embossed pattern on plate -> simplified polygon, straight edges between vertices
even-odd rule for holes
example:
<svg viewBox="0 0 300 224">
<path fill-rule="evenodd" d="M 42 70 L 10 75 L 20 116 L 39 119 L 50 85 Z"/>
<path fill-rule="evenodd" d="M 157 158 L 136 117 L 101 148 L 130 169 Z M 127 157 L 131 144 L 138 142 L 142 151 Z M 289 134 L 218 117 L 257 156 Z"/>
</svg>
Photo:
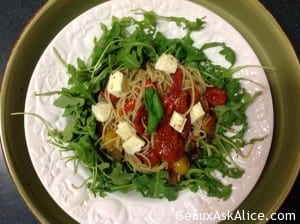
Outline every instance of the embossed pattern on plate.
<svg viewBox="0 0 300 224">
<path fill-rule="evenodd" d="M 246 77 L 260 83 L 263 87 L 257 85 L 251 82 L 243 81 L 244 85 L 251 94 L 258 90 L 264 92 L 247 111 L 250 126 L 246 138 L 267 136 L 264 141 L 256 143 L 251 156 L 245 159 L 234 156 L 235 161 L 245 170 L 244 176 L 237 180 L 226 178 L 224 182 L 233 184 L 233 191 L 231 197 L 226 201 L 206 196 L 204 192 L 193 193 L 187 190 L 181 192 L 177 200 L 172 202 L 166 200 L 150 199 L 145 198 L 134 192 L 126 194 L 116 193 L 108 195 L 106 198 L 94 197 L 88 193 L 85 187 L 77 188 L 90 174 L 83 166 L 79 167 L 78 172 L 74 175 L 72 163 L 66 163 L 62 158 L 72 155 L 70 153 L 62 152 L 57 148 L 47 143 L 49 139 L 44 126 L 35 117 L 25 116 L 25 127 L 26 139 L 30 156 L 35 169 L 42 183 L 52 197 L 66 213 L 80 223 L 139 223 L 194 223 L 193 219 L 189 221 L 183 218 L 185 214 L 203 214 L 217 211 L 226 213 L 235 209 L 247 196 L 257 181 L 264 167 L 270 148 L 273 129 L 273 110 L 270 89 L 264 71 L 259 68 L 251 67 L 238 72 L 236 76 Z M 57 90 L 67 85 L 68 76 L 64 68 L 53 54 L 53 46 L 57 49 L 63 58 L 69 63 L 75 64 L 78 56 L 87 61 L 93 46 L 93 37 L 101 35 L 100 22 L 104 23 L 109 25 L 112 16 L 120 17 L 132 15 L 131 9 L 142 8 L 146 10 L 153 10 L 162 15 L 182 16 L 191 19 L 204 17 L 207 23 L 204 30 L 193 34 L 195 45 L 199 47 L 205 43 L 215 41 L 225 42 L 237 52 L 237 65 L 260 65 L 259 61 L 251 48 L 241 35 L 229 24 L 219 16 L 199 5 L 183 0 L 113 0 L 92 8 L 68 24 L 52 41 L 44 52 L 36 66 L 27 93 L 25 111 L 39 114 L 54 127 L 62 130 L 68 120 L 62 117 L 62 111 L 52 105 L 56 96 L 48 96 L 38 97 L 34 94 Z M 165 23 L 161 23 L 158 28 L 169 37 L 178 37 L 183 35 L 183 31 Z M 227 66 L 221 58 L 217 57 L 217 52 L 214 50 L 208 53 L 215 62 Z M 207 223 L 214 223 L 219 220 L 208 220 Z M 250 150 L 246 148 L 242 150 Z"/>
</svg>

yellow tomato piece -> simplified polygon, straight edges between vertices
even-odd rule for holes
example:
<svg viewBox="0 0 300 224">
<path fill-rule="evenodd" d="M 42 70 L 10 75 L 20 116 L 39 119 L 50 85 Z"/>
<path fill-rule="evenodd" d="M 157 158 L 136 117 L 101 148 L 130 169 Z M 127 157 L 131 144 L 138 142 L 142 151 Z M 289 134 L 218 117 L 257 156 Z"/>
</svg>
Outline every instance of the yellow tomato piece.
<svg viewBox="0 0 300 224">
<path fill-rule="evenodd" d="M 183 155 L 179 160 L 173 163 L 173 168 L 174 172 L 178 174 L 183 175 L 189 170 L 190 166 L 190 162 L 187 156 L 185 155 Z"/>
<path fill-rule="evenodd" d="M 116 161 L 121 162 L 123 157 L 122 151 L 121 151 L 117 149 L 114 150 L 107 153 Z"/>
<path fill-rule="evenodd" d="M 116 145 L 117 143 L 118 136 L 114 130 L 111 130 L 107 132 L 102 136 L 102 144 L 103 144 L 102 146 L 108 151 L 113 151 L 117 149 Z"/>
</svg>

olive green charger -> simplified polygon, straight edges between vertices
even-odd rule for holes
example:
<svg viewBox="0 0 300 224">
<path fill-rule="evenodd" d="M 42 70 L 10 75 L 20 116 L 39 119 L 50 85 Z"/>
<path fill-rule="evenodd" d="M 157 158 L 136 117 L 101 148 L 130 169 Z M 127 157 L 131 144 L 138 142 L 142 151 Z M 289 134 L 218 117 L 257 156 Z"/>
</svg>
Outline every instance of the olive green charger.
<svg viewBox="0 0 300 224">
<path fill-rule="evenodd" d="M 266 165 L 260 178 L 255 187 L 238 209 L 256 213 L 261 212 L 268 216 L 279 208 L 290 190 L 299 172 L 300 160 L 300 122 L 297 116 L 300 112 L 300 103 L 296 102 L 300 99 L 300 70 L 298 60 L 289 41 L 273 17 L 267 12 L 259 1 L 228 0 L 224 1 L 216 0 L 192 0 L 198 3 L 218 14 L 234 26 L 244 37 L 254 50 L 263 65 L 277 69 L 267 72 L 267 77 L 270 83 L 274 107 L 274 129 L 272 147 Z M 26 92 L 34 68 L 45 48 L 60 30 L 70 21 L 86 10 L 105 1 L 97 0 L 49 0 L 36 14 L 24 30 L 10 56 L 3 79 L 1 91 L 1 129 L 3 149 L 9 171 L 20 194 L 29 208 L 41 223 L 75 223 L 52 199 L 42 185 L 34 170 L 29 157 L 26 144 L 24 130 L 24 121 L 22 116 L 11 116 L 11 112 L 24 111 Z"/>
</svg>

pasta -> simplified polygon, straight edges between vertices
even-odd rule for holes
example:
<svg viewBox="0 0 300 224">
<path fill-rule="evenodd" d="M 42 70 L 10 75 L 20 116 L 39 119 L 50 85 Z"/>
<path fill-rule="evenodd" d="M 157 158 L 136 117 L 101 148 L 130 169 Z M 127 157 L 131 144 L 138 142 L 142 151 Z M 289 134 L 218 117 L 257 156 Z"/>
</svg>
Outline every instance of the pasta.
<svg viewBox="0 0 300 224">
<path fill-rule="evenodd" d="M 106 101 L 110 103 L 113 109 L 108 120 L 102 123 L 101 136 L 102 140 L 111 133 L 116 131 L 118 123 L 122 121 L 126 121 L 133 127 L 135 126 L 134 121 L 139 109 L 144 103 L 143 95 L 145 86 L 150 85 L 156 89 L 156 90 L 161 98 L 170 90 L 173 83 L 173 74 L 168 74 L 165 72 L 155 69 L 152 63 L 148 62 L 144 67 L 137 69 L 127 69 L 121 70 L 125 78 L 123 85 L 123 92 L 117 102 L 113 102 L 110 94 L 106 91 L 99 94 L 99 101 Z M 162 161 L 154 166 L 151 165 L 151 163 L 146 155 L 154 146 L 155 133 L 150 135 L 145 132 L 141 136 L 145 142 L 143 149 L 133 155 L 126 153 L 122 148 L 122 140 L 120 136 L 116 135 L 103 143 L 102 147 L 108 151 L 118 150 L 122 155 L 122 159 L 128 162 L 132 166 L 135 171 L 147 173 L 157 172 L 163 169 L 167 169 L 168 165 L 167 161 Z M 183 113 L 186 117 L 191 111 L 193 106 L 196 102 L 195 95 L 195 90 L 201 94 L 205 93 L 206 85 L 198 70 L 180 65 L 177 67 L 182 71 L 183 79 L 181 91 L 190 91 L 190 101 L 187 110 Z M 200 137 L 205 137 L 206 135 L 205 131 L 201 130 L 201 120 L 199 120 L 193 124 L 193 129 L 190 129 L 188 136 L 185 140 L 184 149 L 187 152 L 193 143 L 198 144 Z M 135 102 L 132 110 L 126 111 L 126 103 L 131 102 L 133 98 Z M 114 146 L 107 149 L 105 145 L 113 145 Z M 143 121 L 143 125 L 146 130 L 146 124 L 144 119 Z"/>
</svg>

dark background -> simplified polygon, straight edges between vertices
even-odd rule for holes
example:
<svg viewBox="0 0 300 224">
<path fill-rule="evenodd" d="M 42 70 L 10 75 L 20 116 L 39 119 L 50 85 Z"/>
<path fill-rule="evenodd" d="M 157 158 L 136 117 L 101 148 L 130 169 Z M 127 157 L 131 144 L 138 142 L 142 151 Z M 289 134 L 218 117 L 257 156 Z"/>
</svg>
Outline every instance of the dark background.
<svg viewBox="0 0 300 224">
<path fill-rule="evenodd" d="M 1 78 L 4 71 L 5 65 L 11 50 L 18 36 L 28 21 L 33 15 L 42 5 L 46 1 L 42 0 L 0 0 L 0 72 Z M 8 173 L 2 154 L 0 151 L 0 224 L 33 224 L 38 223 L 37 221 L 29 211 L 20 197 L 15 188 Z M 271 12 L 286 34 L 291 42 L 299 59 L 300 51 L 300 28 L 299 30 L 300 19 L 299 15 L 300 9 L 300 0 L 260 0 L 270 12 Z M 296 217 L 299 221 L 300 195 L 300 179 L 299 176 L 292 190 L 278 212 L 296 212 Z"/>
</svg>

